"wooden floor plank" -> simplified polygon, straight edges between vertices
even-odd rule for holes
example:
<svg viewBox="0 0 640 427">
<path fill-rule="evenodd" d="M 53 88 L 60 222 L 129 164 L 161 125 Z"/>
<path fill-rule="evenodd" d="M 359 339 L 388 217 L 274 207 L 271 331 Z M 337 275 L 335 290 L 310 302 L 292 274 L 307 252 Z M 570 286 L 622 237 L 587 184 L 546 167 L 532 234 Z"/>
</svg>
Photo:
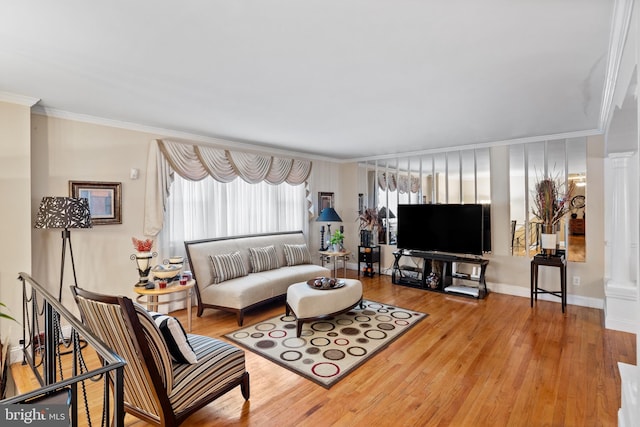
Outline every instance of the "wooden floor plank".
<svg viewBox="0 0 640 427">
<path fill-rule="evenodd" d="M 234 390 L 190 417 L 183 426 L 366 426 L 389 425 L 420 426 L 483 426 L 592 425 L 615 426 L 620 402 L 620 383 L 617 362 L 636 364 L 635 335 L 603 329 L 603 310 L 569 305 L 564 316 L 557 302 L 539 301 L 533 309 L 526 298 L 491 293 L 483 301 L 392 285 L 389 276 L 371 278 L 362 278 L 365 298 L 427 313 L 428 317 L 382 351 L 328 390 L 246 350 L 246 363 L 251 376 L 251 400 L 245 403 L 239 390 Z M 193 333 L 219 337 L 238 328 L 233 315 L 206 310 L 202 318 L 193 318 Z M 245 318 L 245 324 L 249 325 L 283 312 L 282 302 L 250 311 Z M 139 427 L 147 425 L 127 415 L 127 425 Z M 186 309 L 173 313 L 186 324 Z M 356 271 L 349 271 L 348 277 L 356 277 Z"/>
</svg>

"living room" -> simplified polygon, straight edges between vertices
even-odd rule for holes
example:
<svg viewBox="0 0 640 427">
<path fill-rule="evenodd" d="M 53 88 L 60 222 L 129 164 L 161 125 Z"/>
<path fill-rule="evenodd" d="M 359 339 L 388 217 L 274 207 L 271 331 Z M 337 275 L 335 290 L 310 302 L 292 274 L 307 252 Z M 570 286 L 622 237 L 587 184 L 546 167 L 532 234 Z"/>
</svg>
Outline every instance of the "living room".
<svg viewBox="0 0 640 427">
<path fill-rule="evenodd" d="M 3 93 L 0 99 L 0 139 L 3 149 L 0 160 L 4 175 L 0 181 L 4 200 L 11 201 L 11 209 L 4 209 L 2 231 L 6 247 L 0 261 L 0 300 L 9 307 L 13 315 L 19 317 L 22 295 L 15 279 L 17 272 L 26 271 L 57 295 L 60 270 L 60 233 L 34 229 L 33 224 L 40 200 L 45 196 L 68 196 L 70 181 L 122 182 L 122 224 L 104 225 L 72 232 L 78 283 L 89 289 L 133 296 L 132 285 L 137 279 L 135 266 L 131 260 L 131 236 L 142 237 L 145 224 L 146 173 L 150 146 L 157 139 L 177 139 L 196 144 L 217 146 L 232 150 L 258 151 L 270 155 L 309 159 L 313 164 L 308 183 L 310 197 L 314 204 L 318 192 L 333 192 L 335 207 L 344 221 L 345 246 L 354 253 L 359 245 L 358 196 L 365 184 L 361 180 L 358 164 L 371 156 L 365 153 L 345 160 L 326 155 L 305 153 L 294 150 L 250 143 L 217 138 L 155 126 L 141 125 L 83 114 L 74 114 L 53 108 L 38 108 L 37 93 L 27 95 L 0 84 Z M 607 282 L 612 276 L 610 257 L 616 234 L 611 231 L 613 198 L 610 186 L 613 178 L 610 154 L 630 151 L 629 174 L 636 177 L 638 167 L 637 144 L 636 101 L 624 97 L 633 92 L 637 72 L 627 58 L 638 40 L 625 34 L 620 38 L 627 41 L 626 50 L 617 53 L 619 60 L 618 85 L 608 99 L 612 107 L 602 129 L 583 136 L 587 147 L 587 183 L 589 200 L 602 202 L 587 203 L 586 211 L 589 221 L 586 231 L 587 248 L 585 263 L 569 263 L 568 277 L 582 277 L 580 285 L 568 284 L 569 306 L 605 310 L 604 321 L 613 329 L 635 333 L 638 325 L 634 312 L 638 305 L 636 292 L 632 289 L 607 288 Z M 510 254 L 508 143 L 496 141 L 487 145 L 491 155 L 492 250 L 487 279 L 491 294 L 524 300 L 527 311 L 530 285 L 530 258 L 515 257 Z M 311 217 L 306 230 L 310 250 L 315 254 L 320 238 L 320 225 Z M 15 346 L 20 338 L 19 326 L 2 320 L 1 334 Z M 629 206 L 632 243 L 637 241 L 637 206 Z M 394 246 L 387 245 L 384 250 L 383 268 L 390 269 Z M 626 190 L 636 200 L 637 180 L 629 179 Z M 74 307 L 72 295 L 64 291 L 63 305 Z M 380 297 L 389 292 L 402 293 L 405 289 L 393 287 L 388 291 L 380 290 Z M 637 270 L 630 267 L 632 282 L 637 283 Z M 536 141 L 555 139 L 545 135 L 536 135 Z M 607 297 L 617 299 L 607 310 Z M 139 171 L 139 179 L 132 179 L 131 170 Z M 451 151 L 460 147 L 447 147 L 439 152 Z M 555 275 L 550 273 L 544 279 L 554 280 Z M 253 379 L 259 378 L 261 373 L 253 371 Z M 408 153 L 398 153 L 397 157 L 407 157 Z M 174 254 L 162 253 L 164 258 Z"/>
</svg>

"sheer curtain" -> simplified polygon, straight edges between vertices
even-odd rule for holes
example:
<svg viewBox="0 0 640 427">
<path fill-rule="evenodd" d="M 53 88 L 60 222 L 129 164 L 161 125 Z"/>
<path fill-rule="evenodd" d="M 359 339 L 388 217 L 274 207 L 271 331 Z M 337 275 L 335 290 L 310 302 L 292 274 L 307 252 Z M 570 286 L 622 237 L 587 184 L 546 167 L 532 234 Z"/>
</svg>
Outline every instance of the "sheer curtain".
<svg viewBox="0 0 640 427">
<path fill-rule="evenodd" d="M 239 178 L 227 183 L 217 181 L 209 177 L 199 181 L 189 181 L 176 174 L 167 202 L 164 220 L 165 225 L 159 235 L 159 250 L 162 256 L 185 255 L 184 241 L 208 238 L 259 233 L 302 230 L 306 235 L 308 229 L 305 184 L 293 185 L 286 183 L 275 185 L 264 182 L 250 184 Z"/>
</svg>

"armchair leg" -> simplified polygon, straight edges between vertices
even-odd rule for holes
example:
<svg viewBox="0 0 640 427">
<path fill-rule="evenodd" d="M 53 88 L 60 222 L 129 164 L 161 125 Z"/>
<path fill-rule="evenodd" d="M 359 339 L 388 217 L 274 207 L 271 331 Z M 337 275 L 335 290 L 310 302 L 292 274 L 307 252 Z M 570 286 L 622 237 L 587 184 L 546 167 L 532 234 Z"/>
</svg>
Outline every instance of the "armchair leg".
<svg viewBox="0 0 640 427">
<path fill-rule="evenodd" d="M 249 374 L 250 373 L 246 372 L 243 375 L 243 377 L 241 385 L 241 392 L 245 400 L 249 400 L 250 396 L 250 389 Z"/>
</svg>

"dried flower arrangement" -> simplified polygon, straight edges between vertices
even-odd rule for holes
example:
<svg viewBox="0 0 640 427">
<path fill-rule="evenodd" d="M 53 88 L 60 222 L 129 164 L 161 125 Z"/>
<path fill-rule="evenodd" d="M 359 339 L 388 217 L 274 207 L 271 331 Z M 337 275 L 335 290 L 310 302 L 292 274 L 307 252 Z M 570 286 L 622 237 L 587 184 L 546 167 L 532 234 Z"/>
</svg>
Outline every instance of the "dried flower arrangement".
<svg viewBox="0 0 640 427">
<path fill-rule="evenodd" d="M 367 208 L 359 215 L 360 225 L 360 230 L 367 230 L 372 231 L 375 225 L 381 226 L 379 217 L 378 212 L 376 208 Z"/>
<path fill-rule="evenodd" d="M 573 182 L 569 182 L 568 186 L 556 176 L 554 177 L 545 177 L 537 182 L 535 185 L 532 213 L 538 220 L 545 225 L 550 226 L 556 225 L 571 209 L 570 202 L 573 196 L 575 190 L 575 186 Z"/>
<path fill-rule="evenodd" d="M 151 239 L 140 240 L 135 238 L 136 237 L 132 237 L 132 240 L 134 248 L 139 252 L 150 252 L 153 245 L 153 240 Z"/>
</svg>

